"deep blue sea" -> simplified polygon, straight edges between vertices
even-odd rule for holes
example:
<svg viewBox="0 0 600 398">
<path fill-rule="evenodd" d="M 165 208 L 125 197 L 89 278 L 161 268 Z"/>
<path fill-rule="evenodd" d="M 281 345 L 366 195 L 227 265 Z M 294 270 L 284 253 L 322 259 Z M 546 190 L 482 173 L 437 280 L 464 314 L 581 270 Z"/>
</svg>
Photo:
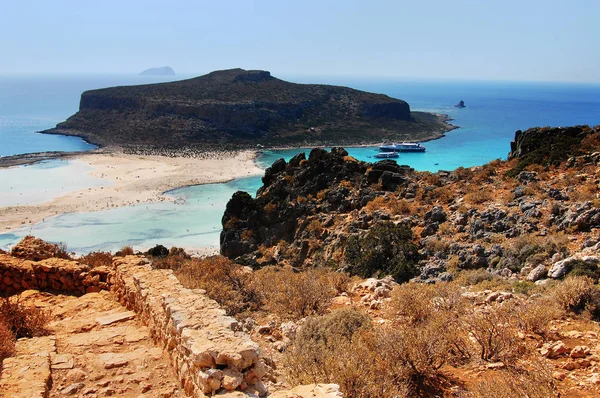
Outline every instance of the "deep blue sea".
<svg viewBox="0 0 600 398">
<path fill-rule="evenodd" d="M 600 85 L 551 83 L 438 81 L 331 78 L 308 79 L 289 76 L 279 76 L 289 81 L 344 85 L 363 90 L 382 93 L 405 100 L 416 110 L 448 114 L 459 128 L 450 132 L 442 139 L 426 142 L 426 153 L 402 154 L 397 163 L 407 164 L 418 170 L 436 171 L 481 165 L 498 158 L 506 158 L 515 130 L 538 126 L 562 126 L 580 124 L 600 124 Z M 236 190 L 241 189 L 254 193 L 260 185 L 260 178 L 255 177 L 226 183 L 183 188 L 168 193 L 181 199 L 178 204 L 168 203 L 135 206 L 97 212 L 65 214 L 38 224 L 0 235 L 0 247 L 9 247 L 28 232 L 54 242 L 67 242 L 70 249 L 80 253 L 95 250 L 116 250 L 128 243 L 140 249 L 156 244 L 196 247 L 218 246 L 220 219 L 227 201 Z M 88 89 L 124 84 L 138 84 L 172 80 L 158 77 L 122 76 L 83 76 L 69 77 L 0 77 L 0 156 L 29 152 L 53 150 L 87 150 L 91 146 L 76 138 L 35 134 L 34 131 L 49 128 L 77 111 L 80 93 Z M 257 163 L 265 168 L 280 157 L 289 158 L 301 150 L 264 151 Z M 347 148 L 351 155 L 364 161 L 374 161 L 375 148 Z M 57 173 L 57 167 L 75 167 L 69 164 L 44 167 L 48 173 Z M 460 110 L 453 105 L 463 99 L 467 107 Z M 0 169 L 0 180 L 9 178 Z"/>
</svg>

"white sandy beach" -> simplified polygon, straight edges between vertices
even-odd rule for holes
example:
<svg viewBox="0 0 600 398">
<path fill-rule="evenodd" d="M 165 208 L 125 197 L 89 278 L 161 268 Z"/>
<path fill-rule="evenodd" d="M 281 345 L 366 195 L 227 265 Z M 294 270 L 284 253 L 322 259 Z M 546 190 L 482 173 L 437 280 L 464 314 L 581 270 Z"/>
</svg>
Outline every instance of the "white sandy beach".
<svg viewBox="0 0 600 398">
<path fill-rule="evenodd" d="M 202 159 L 194 158 L 132 155 L 118 153 L 96 154 L 83 154 L 72 159 L 72 161 L 85 163 L 94 169 L 88 175 L 111 182 L 111 186 L 98 186 L 70 192 L 58 197 L 50 198 L 48 202 L 32 205 L 0 207 L 0 231 L 8 232 L 19 227 L 40 222 L 51 217 L 65 213 L 73 212 L 96 211 L 136 204 L 172 200 L 162 194 L 167 191 L 184 186 L 230 181 L 232 179 L 263 174 L 262 170 L 255 165 L 254 161 L 256 154 L 253 150 L 232 153 L 205 153 Z"/>
</svg>

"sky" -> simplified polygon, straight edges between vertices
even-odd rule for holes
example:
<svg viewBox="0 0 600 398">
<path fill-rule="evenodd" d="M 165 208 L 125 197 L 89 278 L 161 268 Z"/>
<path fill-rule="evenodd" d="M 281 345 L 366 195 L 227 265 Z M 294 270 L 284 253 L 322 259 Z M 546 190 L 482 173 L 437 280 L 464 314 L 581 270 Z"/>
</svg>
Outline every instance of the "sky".
<svg viewBox="0 0 600 398">
<path fill-rule="evenodd" d="M 570 82 L 600 82 L 600 33 L 598 29 L 600 0 L 361 0 L 278 1 L 186 0 L 111 0 L 95 1 L 69 0 L 2 0 L 0 17 L 0 74 L 113 73 L 138 73 L 147 68 L 166 65 L 183 74 L 202 74 L 213 70 L 235 68 L 270 70 L 273 75 L 322 76 L 395 77 L 434 79 L 561 81 Z"/>
</svg>

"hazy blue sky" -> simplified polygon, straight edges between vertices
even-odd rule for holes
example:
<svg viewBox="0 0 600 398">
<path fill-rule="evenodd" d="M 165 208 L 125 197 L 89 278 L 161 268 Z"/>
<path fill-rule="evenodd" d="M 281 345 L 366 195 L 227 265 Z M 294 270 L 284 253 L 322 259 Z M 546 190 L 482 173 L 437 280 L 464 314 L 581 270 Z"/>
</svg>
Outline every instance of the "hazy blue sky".
<svg viewBox="0 0 600 398">
<path fill-rule="evenodd" d="M 234 67 L 270 70 L 274 75 L 335 75 L 397 77 L 580 81 L 600 82 L 600 0 L 422 0 L 258 1 L 101 0 L 2 0 L 0 17 L 0 73 L 59 73 L 86 72 L 135 73 L 153 66 L 170 65 L 179 73 L 199 73 Z"/>
</svg>

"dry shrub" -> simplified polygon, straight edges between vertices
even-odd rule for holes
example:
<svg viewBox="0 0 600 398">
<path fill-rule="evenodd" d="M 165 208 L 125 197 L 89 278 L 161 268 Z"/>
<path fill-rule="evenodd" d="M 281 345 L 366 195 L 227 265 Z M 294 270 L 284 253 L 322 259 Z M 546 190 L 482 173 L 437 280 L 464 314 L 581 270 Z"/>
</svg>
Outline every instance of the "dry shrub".
<svg viewBox="0 0 600 398">
<path fill-rule="evenodd" d="M 470 289 L 474 291 L 493 290 L 510 290 L 512 286 L 512 282 L 495 274 L 493 274 L 484 269 L 480 268 L 481 269 L 469 270 L 461 270 L 455 278 L 456 283 L 461 286 L 467 286 L 472 288 Z"/>
<path fill-rule="evenodd" d="M 464 202 L 471 204 L 482 204 L 492 200 L 493 196 L 492 192 L 487 188 L 482 188 L 469 192 L 464 196 Z"/>
<path fill-rule="evenodd" d="M 395 329 L 394 333 L 387 337 L 395 339 L 394 343 L 403 347 L 400 358 L 410 368 L 412 373 L 421 377 L 434 377 L 441 366 L 452 360 L 462 360 L 469 357 L 467 337 L 461 328 L 461 318 L 464 314 L 466 309 L 466 303 L 457 284 L 449 283 L 431 284 L 402 284 L 394 288 L 388 310 L 390 316 L 397 319 L 394 325 Z"/>
<path fill-rule="evenodd" d="M 272 202 L 268 203 L 264 206 L 264 212 L 268 214 L 272 214 L 276 211 L 277 207 L 277 204 Z"/>
<path fill-rule="evenodd" d="M 125 246 L 115 253 L 115 256 L 122 257 L 124 257 L 128 255 L 133 255 L 135 254 L 133 249 L 131 246 L 127 245 L 128 246 Z"/>
<path fill-rule="evenodd" d="M 45 311 L 33 306 L 26 305 L 20 302 L 19 296 L 11 298 L 3 298 L 0 304 L 0 322 L 17 338 L 43 336 L 47 334 L 46 325 L 49 321 L 49 314 Z"/>
<path fill-rule="evenodd" d="M 508 367 L 504 370 L 494 372 L 492 376 L 486 378 L 478 383 L 474 390 L 473 396 L 476 398 L 512 398 L 516 397 L 543 398 L 558 396 L 555 383 L 552 377 L 552 369 L 541 361 L 529 360 L 525 362 Z"/>
<path fill-rule="evenodd" d="M 597 199 L 598 189 L 598 185 L 593 181 L 588 181 L 584 183 L 577 184 L 576 189 L 569 193 L 572 200 L 577 201 L 591 201 Z"/>
<path fill-rule="evenodd" d="M 4 359 L 14 355 L 15 351 L 15 338 L 8 327 L 5 322 L 0 319 L 0 372 L 2 368 L 2 363 Z"/>
<path fill-rule="evenodd" d="M 562 312 L 556 303 L 550 297 L 540 297 L 532 298 L 525 302 L 514 306 L 512 310 L 517 323 L 521 329 L 529 333 L 534 333 L 540 336 L 546 341 L 551 332 L 550 325 L 550 321 L 561 318 Z"/>
<path fill-rule="evenodd" d="M 307 225 L 306 229 L 307 231 L 312 233 L 315 235 L 319 235 L 323 229 L 323 224 L 320 220 L 315 218 Z"/>
<path fill-rule="evenodd" d="M 266 267 L 254 273 L 253 289 L 259 293 L 267 310 L 278 315 L 283 318 L 297 319 L 316 314 L 323 314 L 327 308 L 330 300 L 338 293 L 338 283 L 335 278 L 337 273 L 330 270 L 320 269 L 310 269 L 299 272 L 290 268 L 272 267 Z"/>
<path fill-rule="evenodd" d="M 345 396 L 361 398 L 390 397 L 409 397 L 408 381 L 411 376 L 407 368 L 397 360 L 398 350 L 382 333 L 373 330 L 369 317 L 353 309 L 343 309 L 324 316 L 309 319 L 299 331 L 291 347 L 286 351 L 284 361 L 288 380 L 295 384 L 328 383 L 338 383 Z"/>
<path fill-rule="evenodd" d="M 428 252 L 433 254 L 441 252 L 447 252 L 450 246 L 451 242 L 449 239 L 445 239 L 432 236 L 425 240 L 423 246 Z"/>
<path fill-rule="evenodd" d="M 372 212 L 378 210 L 384 209 L 391 215 L 398 215 L 407 214 L 411 213 L 411 203 L 404 199 L 398 199 L 393 197 L 378 196 L 366 204 L 365 208 L 367 211 Z"/>
<path fill-rule="evenodd" d="M 69 252 L 68 249 L 67 244 L 64 242 L 59 242 L 57 245 L 57 250 L 55 254 L 54 253 L 54 257 L 70 260 L 72 259 L 72 255 L 74 255 L 74 253 Z"/>
<path fill-rule="evenodd" d="M 596 319 L 600 318 L 600 290 L 591 278 L 584 276 L 570 276 L 560 283 L 557 284 L 551 294 L 552 298 L 563 310 L 577 314 L 580 314 L 585 311 L 589 314 L 591 318 Z"/>
<path fill-rule="evenodd" d="M 105 252 L 100 251 L 96 252 L 92 252 L 86 255 L 79 257 L 78 261 L 84 264 L 86 264 L 93 268 L 103 266 L 110 266 L 112 263 L 112 254 L 109 252 Z"/>
<path fill-rule="evenodd" d="M 391 296 L 391 300 L 388 306 L 389 315 L 393 317 L 400 316 L 405 321 L 412 325 L 423 322 L 436 313 L 444 313 L 443 316 L 449 319 L 456 318 L 464 313 L 465 307 L 465 301 L 462 296 L 459 286 L 453 283 L 443 283 L 431 284 L 426 284 L 410 283 L 397 286 L 393 289 Z"/>
<path fill-rule="evenodd" d="M 524 347 L 520 342 L 515 332 L 516 327 L 511 305 L 496 305 L 475 311 L 474 313 L 464 317 L 464 324 L 475 344 L 475 348 L 480 359 L 486 361 L 501 361 L 506 364 L 518 357 L 524 352 Z"/>
<path fill-rule="evenodd" d="M 180 266 L 175 270 L 175 274 L 184 287 L 193 289 L 197 288 L 204 289 L 209 297 L 218 302 L 226 311 L 228 315 L 233 315 L 246 310 L 256 309 L 260 304 L 259 298 L 252 286 L 252 272 L 246 270 L 242 267 L 233 263 L 227 258 L 220 256 L 215 256 L 202 259 L 192 259 L 180 260 Z"/>
<path fill-rule="evenodd" d="M 456 192 L 454 188 L 448 186 L 444 186 L 442 187 L 438 187 L 431 191 L 431 198 L 439 201 L 443 203 L 448 203 L 452 201 L 456 196 Z"/>
</svg>

